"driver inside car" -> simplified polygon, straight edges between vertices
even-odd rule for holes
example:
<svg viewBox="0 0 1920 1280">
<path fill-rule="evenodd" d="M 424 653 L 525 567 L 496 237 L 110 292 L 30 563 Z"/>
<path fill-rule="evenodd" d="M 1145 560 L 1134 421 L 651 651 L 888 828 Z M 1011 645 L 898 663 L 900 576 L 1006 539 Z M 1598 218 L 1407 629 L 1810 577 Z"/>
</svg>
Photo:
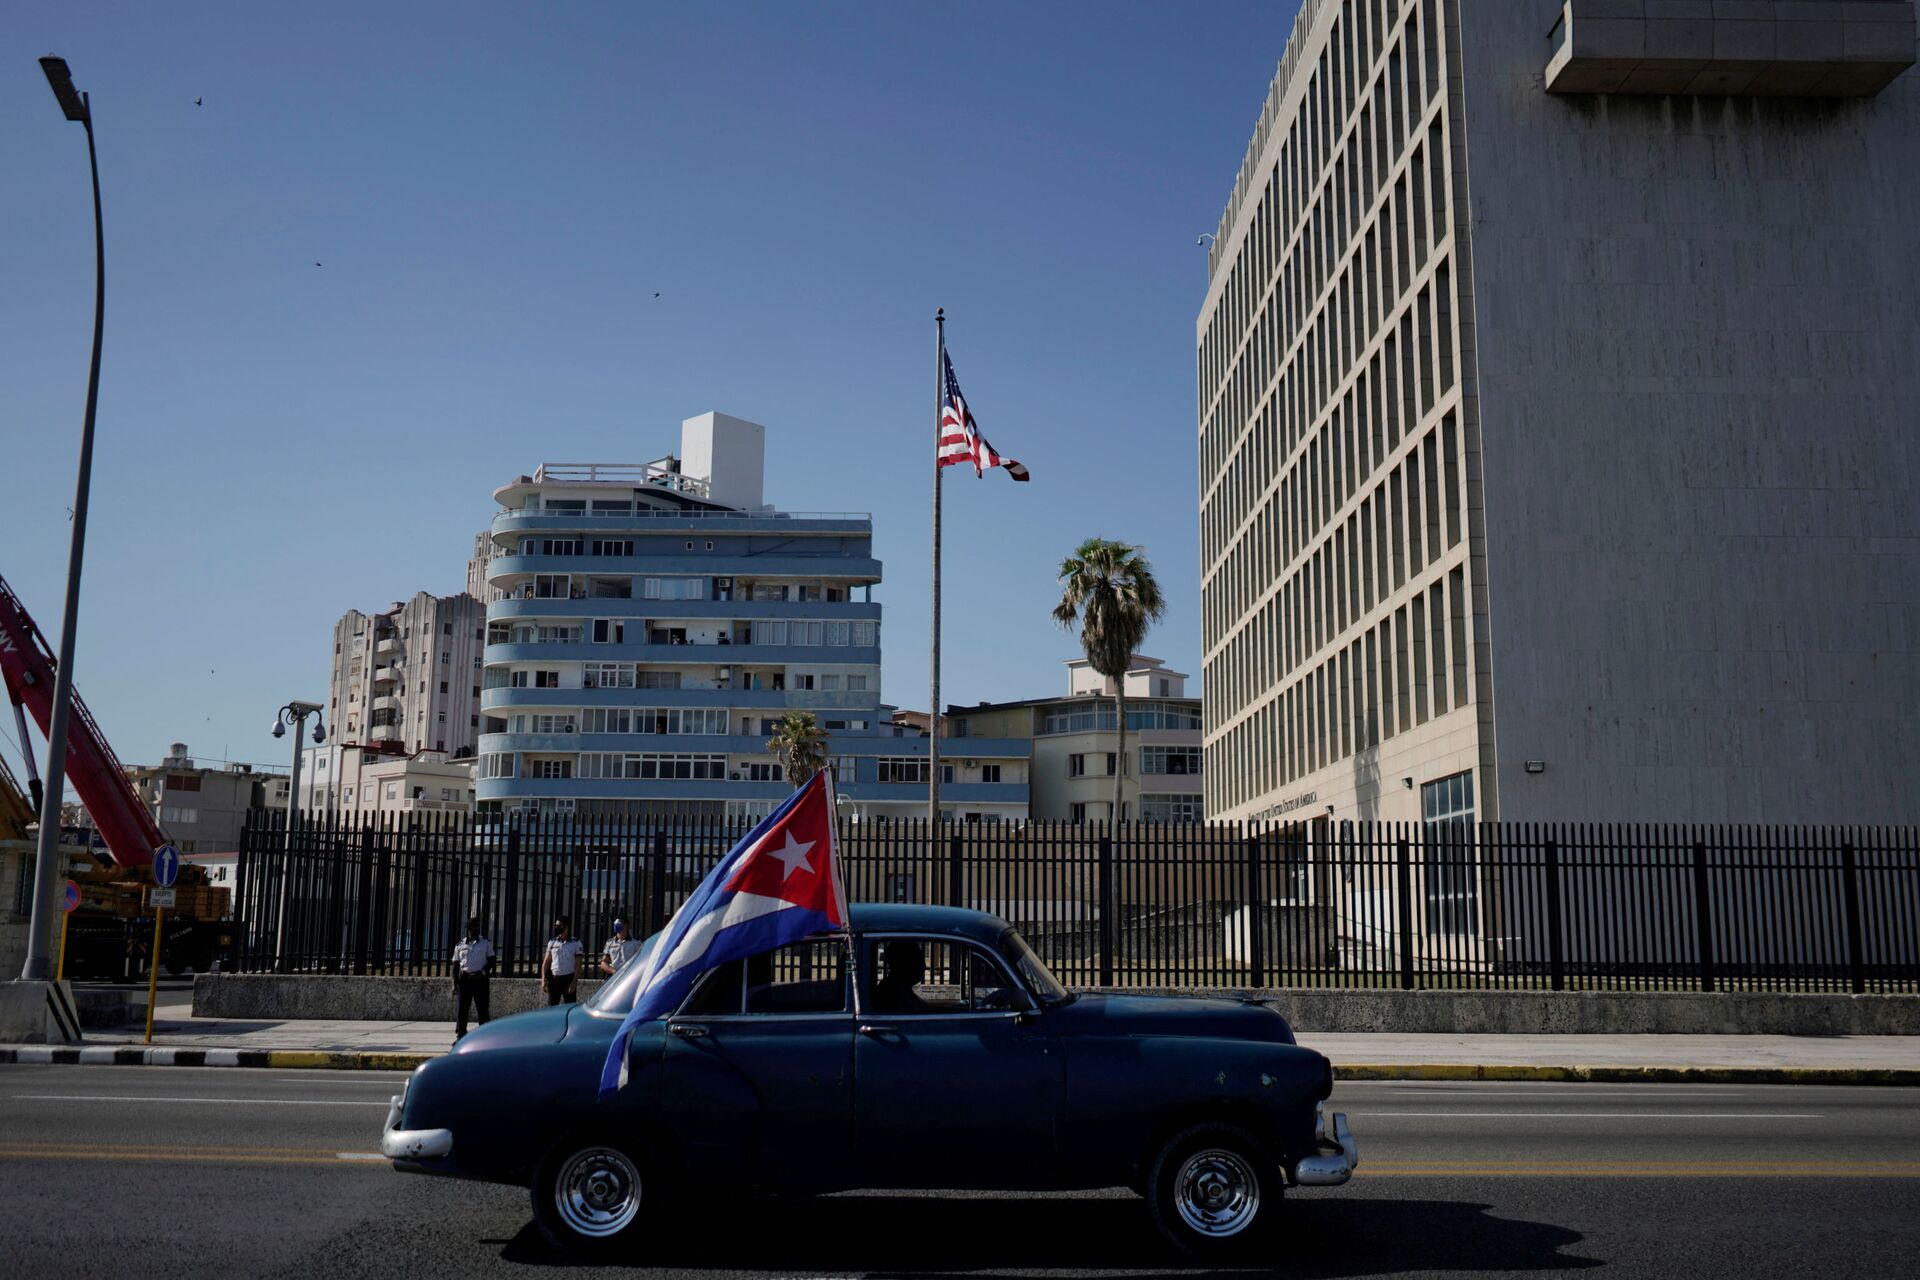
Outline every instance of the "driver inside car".
<svg viewBox="0 0 1920 1280">
<path fill-rule="evenodd" d="M 873 994 L 875 1012 L 892 1013 L 911 1013 L 928 1011 L 929 1007 L 914 989 L 925 977 L 925 961 L 919 944 L 909 940 L 892 940 L 883 945 L 881 956 L 884 974 L 874 985 Z"/>
</svg>

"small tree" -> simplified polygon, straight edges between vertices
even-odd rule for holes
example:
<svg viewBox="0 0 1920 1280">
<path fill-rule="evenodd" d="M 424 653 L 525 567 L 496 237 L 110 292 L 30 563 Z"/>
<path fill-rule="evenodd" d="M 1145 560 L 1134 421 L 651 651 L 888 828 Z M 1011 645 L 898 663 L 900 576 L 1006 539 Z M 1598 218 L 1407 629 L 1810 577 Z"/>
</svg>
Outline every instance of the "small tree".
<svg viewBox="0 0 1920 1280">
<path fill-rule="evenodd" d="M 1119 744 L 1116 761 L 1111 819 L 1121 821 L 1126 753 L 1126 722 L 1125 675 L 1151 624 L 1162 616 L 1165 602 L 1148 562 L 1136 546 L 1092 537 L 1062 562 L 1058 577 L 1064 587 L 1052 617 L 1070 632 L 1077 627 L 1090 667 L 1114 683 Z"/>
<path fill-rule="evenodd" d="M 826 765 L 828 734 L 820 727 L 814 714 L 806 711 L 789 711 L 780 718 L 773 736 L 767 741 L 767 748 L 779 761 L 788 784 L 796 789 L 807 782 Z"/>
</svg>

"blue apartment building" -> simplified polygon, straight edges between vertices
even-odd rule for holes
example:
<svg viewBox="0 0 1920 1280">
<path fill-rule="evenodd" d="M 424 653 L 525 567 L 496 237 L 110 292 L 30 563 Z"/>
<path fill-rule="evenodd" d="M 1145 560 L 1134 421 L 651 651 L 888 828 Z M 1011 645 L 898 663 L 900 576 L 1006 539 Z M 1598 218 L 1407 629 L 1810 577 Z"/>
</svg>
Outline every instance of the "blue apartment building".
<svg viewBox="0 0 1920 1280">
<path fill-rule="evenodd" d="M 712 412 L 682 423 L 681 453 L 643 464 L 546 464 L 498 489 L 483 569 L 486 616 L 476 797 L 482 817 L 687 817 L 740 820 L 762 816 L 789 793 L 765 741 L 784 711 L 812 710 L 829 735 L 843 810 L 862 820 L 925 816 L 929 742 L 896 726 L 880 700 L 881 605 L 871 597 L 883 569 L 873 554 L 870 514 L 783 512 L 763 503 L 764 427 Z M 1026 818 L 1029 742 L 974 740 L 961 762 L 943 761 L 942 812 L 957 819 L 1018 820 Z"/>
</svg>

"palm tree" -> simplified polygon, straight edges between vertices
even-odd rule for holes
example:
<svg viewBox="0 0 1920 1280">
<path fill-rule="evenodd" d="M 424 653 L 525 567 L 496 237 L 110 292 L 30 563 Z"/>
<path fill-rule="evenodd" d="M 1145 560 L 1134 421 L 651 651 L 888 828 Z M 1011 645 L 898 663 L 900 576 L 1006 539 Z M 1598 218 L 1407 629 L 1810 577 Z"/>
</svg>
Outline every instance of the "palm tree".
<svg viewBox="0 0 1920 1280">
<path fill-rule="evenodd" d="M 1121 820 L 1126 753 L 1126 714 L 1124 677 L 1151 624 L 1163 615 L 1165 601 L 1147 560 L 1137 547 L 1115 541 L 1091 537 L 1061 564 L 1058 579 L 1063 585 L 1062 597 L 1052 612 L 1054 619 L 1071 632 L 1077 625 L 1088 662 L 1094 670 L 1114 683 L 1118 737 L 1111 821 Z"/>
<path fill-rule="evenodd" d="M 813 712 L 789 711 L 782 715 L 774 733 L 767 743 L 767 748 L 780 762 L 786 781 L 796 789 L 808 781 L 826 765 L 828 734 L 819 725 Z"/>
</svg>

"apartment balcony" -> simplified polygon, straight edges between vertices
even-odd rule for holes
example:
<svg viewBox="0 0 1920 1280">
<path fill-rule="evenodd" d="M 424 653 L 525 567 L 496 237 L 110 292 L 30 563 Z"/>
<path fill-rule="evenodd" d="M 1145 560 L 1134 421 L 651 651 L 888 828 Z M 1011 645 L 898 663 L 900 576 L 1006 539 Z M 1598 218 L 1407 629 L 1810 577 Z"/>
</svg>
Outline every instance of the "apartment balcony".
<svg viewBox="0 0 1920 1280">
<path fill-rule="evenodd" d="M 879 646 L 808 646 L 736 644 L 620 644 L 583 642 L 579 643 L 503 643 L 484 646 L 484 664 L 575 662 L 632 662 L 674 664 L 686 666 L 782 666 L 790 664 L 813 666 L 851 665 L 878 666 L 881 660 Z"/>
<path fill-rule="evenodd" d="M 404 652 L 404 645 L 398 637 L 391 635 L 377 641 L 375 648 L 376 655 L 384 657 L 390 657 Z"/>
<path fill-rule="evenodd" d="M 876 601 L 689 601 L 629 598 L 516 598 L 491 602 L 486 609 L 489 620 L 497 621 L 514 618 L 557 619 L 591 618 L 646 619 L 664 622 L 694 622 L 714 619 L 747 621 L 760 620 L 880 620 L 882 605 Z"/>
<path fill-rule="evenodd" d="M 970 804 L 1029 804 L 1028 783 L 942 783 L 940 792 L 942 809 Z M 838 781 L 837 790 L 840 795 L 854 802 L 869 803 L 918 804 L 925 808 L 930 790 L 926 783 L 881 783 L 866 781 Z"/>
<path fill-rule="evenodd" d="M 372 677 L 373 685 L 392 684 L 402 679 L 401 675 L 396 667 L 391 665 L 384 665 L 375 668 Z"/>
<path fill-rule="evenodd" d="M 374 711 L 390 710 L 398 712 L 401 708 L 402 704 L 399 698 L 392 694 L 382 694 L 374 697 L 369 704 L 369 710 Z"/>
<path fill-rule="evenodd" d="M 507 589 L 529 574 L 566 574 L 578 577 L 629 577 L 641 575 L 729 576 L 748 579 L 808 577 L 848 578 L 860 581 L 880 581 L 882 563 L 868 555 L 853 555 L 845 553 L 728 555 L 711 552 L 681 552 L 668 554 L 625 556 L 553 556 L 516 553 L 498 556 L 487 562 L 487 583 Z M 585 583 L 575 583 L 575 589 L 585 592 Z"/>
<path fill-rule="evenodd" d="M 754 512 L 707 510 L 668 511 L 629 507 L 588 512 L 516 509 L 496 513 L 490 528 L 497 542 L 509 535 L 532 533 L 581 533 L 589 536 L 658 535 L 712 536 L 724 534 L 774 534 L 784 537 L 831 536 L 871 536 L 872 516 L 864 512 Z"/>
<path fill-rule="evenodd" d="M 475 784 L 477 800 L 509 800 L 535 798 L 623 799 L 687 800 L 691 799 L 783 801 L 792 791 L 783 781 L 761 782 L 681 779 L 663 780 L 620 779 L 575 779 L 528 778 L 478 779 Z"/>
<path fill-rule="evenodd" d="M 563 688 L 559 689 L 502 687 L 482 690 L 481 710 L 498 715 L 515 710 L 616 706 L 641 707 L 722 707 L 731 709 L 777 713 L 786 710 L 844 711 L 877 713 L 878 691 L 792 691 L 720 689 Z M 905 745 L 909 740 L 895 740 Z"/>
</svg>

